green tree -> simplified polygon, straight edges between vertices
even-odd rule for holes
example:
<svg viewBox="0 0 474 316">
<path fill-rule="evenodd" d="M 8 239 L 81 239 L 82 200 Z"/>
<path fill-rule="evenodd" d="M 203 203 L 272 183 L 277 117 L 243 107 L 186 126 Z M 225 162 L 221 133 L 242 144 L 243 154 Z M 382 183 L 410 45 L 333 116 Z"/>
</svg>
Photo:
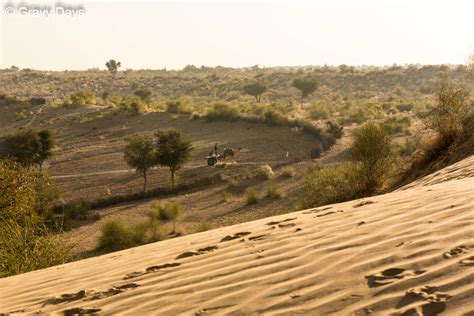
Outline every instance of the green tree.
<svg viewBox="0 0 474 316">
<path fill-rule="evenodd" d="M 384 128 L 377 124 L 369 122 L 364 125 L 355 131 L 355 138 L 350 150 L 353 161 L 358 165 L 361 179 L 366 193 L 372 193 L 380 188 L 383 184 L 389 172 L 393 161 L 394 153 L 390 137 Z"/>
<path fill-rule="evenodd" d="M 190 159 L 193 148 L 192 144 L 189 140 L 185 139 L 183 135 L 180 131 L 172 129 L 168 131 L 159 131 L 155 134 L 157 138 L 156 148 L 157 150 L 157 161 L 160 165 L 168 167 L 171 172 L 171 176 L 172 188 L 175 189 L 175 173 Z"/>
<path fill-rule="evenodd" d="M 110 60 L 105 63 L 107 64 L 105 64 L 110 73 L 114 76 L 117 74 L 118 70 L 121 66 L 121 62 L 117 61 L 113 59 Z"/>
<path fill-rule="evenodd" d="M 39 170 L 42 171 L 42 167 L 44 162 L 45 161 L 53 156 L 54 154 L 55 141 L 52 132 L 48 130 L 42 130 L 38 132 L 39 144 L 40 142 L 40 144 L 38 152 L 36 156 L 35 163 L 37 163 L 39 167 Z"/>
<path fill-rule="evenodd" d="M 301 106 L 303 103 L 305 98 L 315 92 L 319 85 L 319 84 L 315 79 L 309 78 L 297 78 L 293 80 L 293 86 L 301 92 Z"/>
<path fill-rule="evenodd" d="M 129 166 L 135 169 L 137 173 L 141 174 L 144 180 L 143 192 L 146 192 L 147 181 L 147 177 L 148 171 L 152 168 L 157 165 L 155 150 L 154 152 L 153 140 L 151 137 L 144 135 L 135 135 L 135 136 L 125 139 L 127 143 L 124 150 L 124 158 Z"/>
<path fill-rule="evenodd" d="M 256 82 L 244 86 L 243 89 L 244 93 L 251 96 L 255 97 L 256 102 L 260 102 L 261 98 L 261 95 L 267 91 L 267 86 L 260 82 Z"/>
</svg>

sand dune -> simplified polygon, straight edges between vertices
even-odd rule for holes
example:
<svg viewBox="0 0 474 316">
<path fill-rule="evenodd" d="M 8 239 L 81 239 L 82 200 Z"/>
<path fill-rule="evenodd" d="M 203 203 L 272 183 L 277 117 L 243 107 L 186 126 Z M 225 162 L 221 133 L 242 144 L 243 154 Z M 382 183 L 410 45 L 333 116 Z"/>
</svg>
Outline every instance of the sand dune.
<svg viewBox="0 0 474 316">
<path fill-rule="evenodd" d="M 373 314 L 434 315 L 441 313 L 448 315 L 474 315 L 474 155 L 464 160 L 392 193 L 274 217 L 178 238 L 0 280 L 1 295 L 0 312 L 49 313 L 77 314 L 81 313 L 187 315 L 227 314 L 237 315 L 264 314 L 360 315 Z"/>
</svg>

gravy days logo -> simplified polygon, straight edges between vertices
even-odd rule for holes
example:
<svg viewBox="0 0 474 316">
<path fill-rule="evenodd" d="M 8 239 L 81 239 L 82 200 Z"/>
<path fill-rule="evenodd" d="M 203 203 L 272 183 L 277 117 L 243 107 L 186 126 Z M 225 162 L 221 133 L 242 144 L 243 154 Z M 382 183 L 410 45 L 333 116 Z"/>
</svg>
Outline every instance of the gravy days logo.
<svg viewBox="0 0 474 316">
<path fill-rule="evenodd" d="M 22 2 L 17 4 L 9 3 L 5 4 L 3 8 L 4 16 L 22 16 L 45 17 L 55 16 L 74 17 L 78 17 L 84 15 L 86 11 L 82 4 L 76 5 L 66 4 L 58 2 L 53 5 L 41 4 L 33 4 Z"/>
</svg>

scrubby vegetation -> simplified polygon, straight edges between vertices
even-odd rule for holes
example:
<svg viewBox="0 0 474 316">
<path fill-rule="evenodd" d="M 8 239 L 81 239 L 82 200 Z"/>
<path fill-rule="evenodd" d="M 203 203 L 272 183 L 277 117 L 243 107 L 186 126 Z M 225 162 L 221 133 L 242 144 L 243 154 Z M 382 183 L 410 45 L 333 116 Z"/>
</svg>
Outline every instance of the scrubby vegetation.
<svg viewBox="0 0 474 316">
<path fill-rule="evenodd" d="M 0 160 L 0 277 L 18 274 L 63 263 L 70 259 L 67 247 L 54 235 L 48 229 L 45 224 L 44 214 L 48 206 L 47 197 L 42 194 L 49 185 L 46 178 L 27 171 L 19 164 L 10 160 Z"/>
</svg>

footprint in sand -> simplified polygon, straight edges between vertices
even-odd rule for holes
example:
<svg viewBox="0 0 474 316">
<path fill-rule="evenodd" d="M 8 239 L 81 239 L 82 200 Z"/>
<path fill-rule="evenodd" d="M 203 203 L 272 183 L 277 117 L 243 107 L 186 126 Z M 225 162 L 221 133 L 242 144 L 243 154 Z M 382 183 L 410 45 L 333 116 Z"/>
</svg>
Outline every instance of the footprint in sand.
<svg viewBox="0 0 474 316">
<path fill-rule="evenodd" d="M 244 236 L 251 234 L 251 232 L 239 232 L 232 235 L 228 235 L 221 239 L 220 242 L 223 242 L 232 240 L 237 239 Z"/>
<path fill-rule="evenodd" d="M 282 224 L 278 224 L 278 227 L 283 228 L 296 226 L 296 224 L 294 223 L 289 223 L 285 224 L 281 223 Z"/>
<path fill-rule="evenodd" d="M 317 215 L 316 218 L 319 217 L 321 217 L 333 214 L 337 213 L 335 211 L 331 211 L 323 214 L 321 214 Z"/>
<path fill-rule="evenodd" d="M 446 309 L 446 301 L 453 297 L 450 294 L 439 292 L 437 287 L 433 286 L 422 286 L 424 287 L 419 287 L 408 290 L 402 300 L 397 304 L 396 308 L 401 308 L 404 306 L 420 301 L 425 301 L 426 303 L 416 307 L 410 308 L 401 315 L 436 315 L 442 312 Z"/>
<path fill-rule="evenodd" d="M 322 211 L 327 210 L 332 208 L 332 206 L 328 206 L 330 207 L 324 207 L 326 208 L 312 210 L 306 211 L 305 211 L 301 214 L 308 214 L 317 213 Z"/>
<path fill-rule="evenodd" d="M 288 218 L 281 221 L 272 221 L 268 223 L 266 223 L 266 225 L 271 226 L 277 225 L 283 222 L 285 222 L 292 221 L 298 219 L 295 217 L 293 218 Z"/>
<path fill-rule="evenodd" d="M 467 251 L 467 247 L 463 245 L 461 245 L 454 248 L 449 251 L 444 253 L 443 256 L 445 259 L 449 259 L 455 257 L 456 257 Z"/>
<path fill-rule="evenodd" d="M 131 289 L 137 288 L 139 285 L 135 283 L 128 283 L 130 284 L 126 284 L 119 286 L 114 286 L 109 289 L 105 291 L 95 293 L 89 298 L 85 300 L 96 300 L 105 298 L 116 295 L 122 293 Z"/>
<path fill-rule="evenodd" d="M 196 251 L 191 251 L 185 252 L 177 256 L 176 259 L 181 259 L 185 258 L 190 257 L 201 255 L 218 249 L 218 246 L 210 246 L 203 248 L 199 249 Z"/>
<path fill-rule="evenodd" d="M 357 208 L 362 206 L 370 204 L 374 204 L 376 202 L 369 200 L 365 200 L 367 201 L 361 201 L 361 202 L 354 205 L 353 204 L 353 208 Z"/>
<path fill-rule="evenodd" d="M 247 238 L 251 241 L 255 241 L 264 239 L 266 239 L 264 238 L 268 236 L 264 234 L 262 235 L 254 236 Z"/>
<path fill-rule="evenodd" d="M 143 275 L 159 271 L 166 268 L 170 268 L 175 267 L 181 265 L 180 263 L 165 263 L 167 264 L 158 265 L 147 267 L 145 271 L 132 272 L 125 275 L 123 279 L 125 280 L 138 277 Z"/>
<path fill-rule="evenodd" d="M 195 313 L 196 316 L 212 314 L 214 314 L 223 309 L 228 308 L 233 306 L 234 305 L 229 305 L 227 306 L 220 306 L 208 308 L 201 309 L 201 310 Z"/>
<path fill-rule="evenodd" d="M 417 271 L 413 270 L 407 270 L 399 268 L 389 268 L 379 273 L 372 275 L 366 276 L 369 288 L 386 285 L 395 282 L 396 280 L 409 278 L 417 276 L 422 274 L 427 271 L 421 270 Z"/>
<path fill-rule="evenodd" d="M 467 266 L 474 266 L 474 256 L 470 256 L 472 257 L 469 257 L 460 261 L 461 264 Z"/>
<path fill-rule="evenodd" d="M 63 311 L 63 314 L 67 316 L 72 315 L 90 315 L 97 314 L 102 310 L 98 308 L 85 308 L 77 307 L 75 308 L 74 308 Z"/>
<path fill-rule="evenodd" d="M 68 302 L 82 299 L 86 297 L 89 297 L 97 293 L 97 291 L 92 289 L 86 289 L 80 291 L 76 293 L 68 294 L 63 294 L 61 295 L 45 301 L 43 306 L 50 304 L 59 304 L 64 302 Z"/>
</svg>

